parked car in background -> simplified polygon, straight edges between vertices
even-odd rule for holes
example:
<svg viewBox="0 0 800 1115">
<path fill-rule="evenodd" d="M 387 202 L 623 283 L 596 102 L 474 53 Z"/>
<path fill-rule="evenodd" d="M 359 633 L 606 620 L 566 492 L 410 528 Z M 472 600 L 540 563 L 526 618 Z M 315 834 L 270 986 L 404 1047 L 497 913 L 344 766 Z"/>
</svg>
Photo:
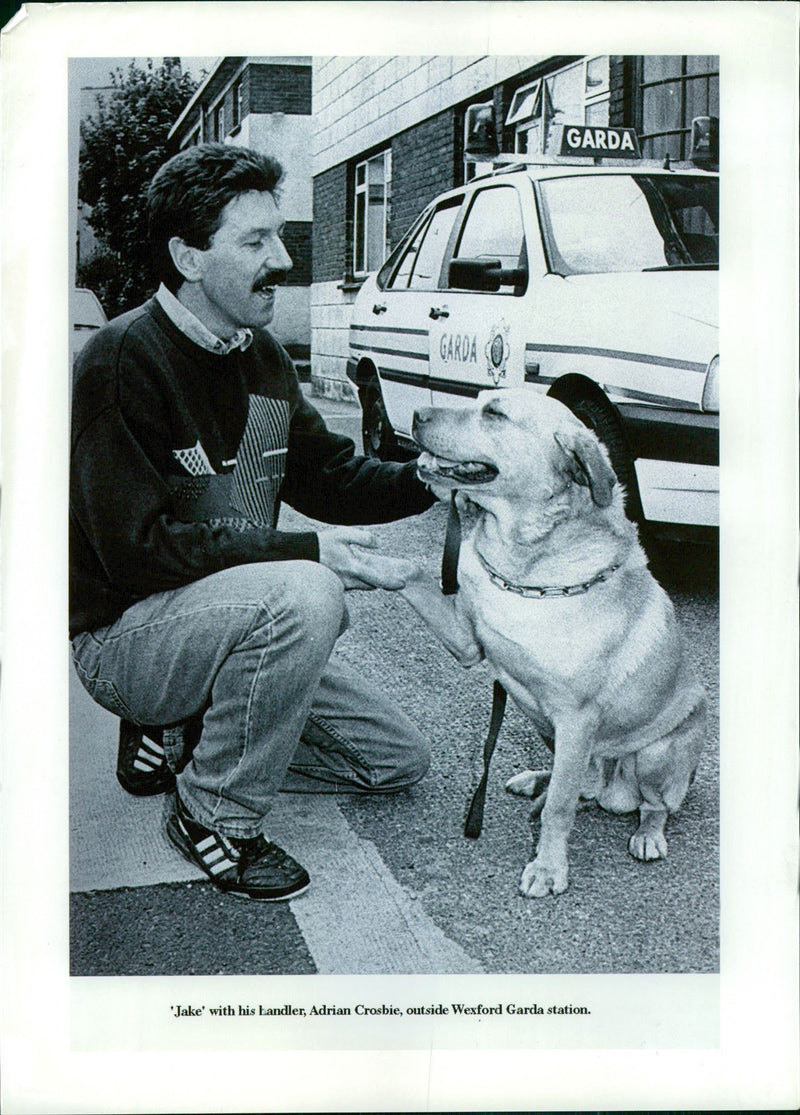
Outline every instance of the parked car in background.
<svg viewBox="0 0 800 1115">
<path fill-rule="evenodd" d="M 96 295 L 90 290 L 83 288 L 73 288 L 70 298 L 71 338 L 71 353 L 73 362 L 79 352 L 94 332 L 103 326 L 108 321 L 106 315 Z"/>
<path fill-rule="evenodd" d="M 719 402 L 718 272 L 718 173 L 693 166 L 569 157 L 513 161 L 444 194 L 428 205 L 380 270 L 365 282 L 353 306 L 347 375 L 358 389 L 363 415 L 364 448 L 368 454 L 387 459 L 412 449 L 411 424 L 415 408 L 433 405 L 457 405 L 487 388 L 525 386 L 557 397 L 600 436 L 626 489 L 628 514 L 662 534 L 713 535 L 718 526 Z M 589 133 L 590 154 L 607 149 L 628 129 L 582 128 L 578 137 Z"/>
</svg>

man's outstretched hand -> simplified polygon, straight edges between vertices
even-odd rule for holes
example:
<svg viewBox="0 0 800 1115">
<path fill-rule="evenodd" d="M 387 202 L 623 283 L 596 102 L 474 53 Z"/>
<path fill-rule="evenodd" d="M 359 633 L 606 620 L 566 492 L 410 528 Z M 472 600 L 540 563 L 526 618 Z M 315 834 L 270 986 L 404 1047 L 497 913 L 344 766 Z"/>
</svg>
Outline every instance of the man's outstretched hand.
<svg viewBox="0 0 800 1115">
<path fill-rule="evenodd" d="M 373 533 L 364 527 L 334 527 L 319 533 L 319 562 L 338 574 L 346 589 L 369 589 L 380 588 L 392 591 L 402 589 L 416 571 L 416 565 L 408 560 L 390 557 L 377 552 L 377 542 Z"/>
</svg>

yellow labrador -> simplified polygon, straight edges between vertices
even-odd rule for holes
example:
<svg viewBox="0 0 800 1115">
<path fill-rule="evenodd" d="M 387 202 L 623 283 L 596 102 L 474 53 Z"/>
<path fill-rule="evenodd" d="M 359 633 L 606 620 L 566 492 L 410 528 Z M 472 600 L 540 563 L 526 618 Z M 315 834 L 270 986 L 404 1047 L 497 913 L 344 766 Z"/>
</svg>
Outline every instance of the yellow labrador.
<svg viewBox="0 0 800 1115">
<path fill-rule="evenodd" d="M 667 815 L 678 809 L 692 780 L 704 740 L 706 698 L 687 661 L 670 600 L 648 570 L 635 526 L 625 517 L 622 492 L 602 444 L 560 402 L 521 388 L 486 392 L 465 409 L 430 408 L 416 412 L 413 433 L 423 451 L 418 462 L 419 475 L 436 489 L 457 489 L 479 509 L 478 521 L 460 551 L 458 594 L 446 598 L 432 581 L 417 573 L 401 592 L 465 667 L 486 659 L 493 673 L 555 751 L 552 772 L 523 772 L 507 782 L 508 791 L 534 798 L 541 811 L 541 831 L 535 858 L 524 868 L 520 890 L 531 898 L 564 892 L 568 884 L 567 842 L 579 798 L 593 799 L 612 813 L 639 811 L 640 825 L 628 843 L 631 854 L 641 860 L 659 859 L 668 853 L 664 830 Z"/>
</svg>

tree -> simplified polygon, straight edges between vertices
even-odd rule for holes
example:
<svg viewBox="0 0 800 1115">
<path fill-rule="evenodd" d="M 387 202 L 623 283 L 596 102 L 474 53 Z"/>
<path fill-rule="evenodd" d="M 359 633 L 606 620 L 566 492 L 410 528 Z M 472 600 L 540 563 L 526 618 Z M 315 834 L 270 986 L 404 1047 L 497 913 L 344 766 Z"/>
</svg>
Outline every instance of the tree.
<svg viewBox="0 0 800 1115">
<path fill-rule="evenodd" d="M 196 79 L 181 70 L 179 59 L 167 59 L 157 68 L 149 58 L 144 69 L 132 62 L 125 74 L 120 68 L 111 74 L 112 91 L 99 99 L 97 112 L 82 122 L 78 191 L 79 199 L 92 208 L 86 219 L 98 239 L 98 250 L 78 267 L 78 285 L 95 290 L 109 318 L 136 306 L 152 293 L 157 285 L 146 241 L 146 192 L 153 175 L 169 155 L 168 132 L 198 86 Z"/>
</svg>

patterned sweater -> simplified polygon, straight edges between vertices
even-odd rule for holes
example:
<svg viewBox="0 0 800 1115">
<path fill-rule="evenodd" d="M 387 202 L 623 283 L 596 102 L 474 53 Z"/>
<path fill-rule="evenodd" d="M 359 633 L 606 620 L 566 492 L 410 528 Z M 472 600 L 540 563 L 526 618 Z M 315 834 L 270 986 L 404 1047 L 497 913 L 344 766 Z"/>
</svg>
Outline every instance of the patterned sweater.
<svg viewBox="0 0 800 1115">
<path fill-rule="evenodd" d="M 155 299 L 113 321 L 89 341 L 76 363 L 73 388 L 70 502 L 70 636 L 110 624 L 130 605 L 156 592 L 172 589 L 228 567 L 260 560 L 319 559 L 317 532 L 285 532 L 274 529 L 281 499 L 315 520 L 343 524 L 384 522 L 422 512 L 434 499 L 416 477 L 414 465 L 387 464 L 355 456 L 353 441 L 329 432 L 317 411 L 303 398 L 289 354 L 265 331 L 256 329 L 251 346 L 222 356 L 206 351 L 179 331 Z"/>
</svg>

